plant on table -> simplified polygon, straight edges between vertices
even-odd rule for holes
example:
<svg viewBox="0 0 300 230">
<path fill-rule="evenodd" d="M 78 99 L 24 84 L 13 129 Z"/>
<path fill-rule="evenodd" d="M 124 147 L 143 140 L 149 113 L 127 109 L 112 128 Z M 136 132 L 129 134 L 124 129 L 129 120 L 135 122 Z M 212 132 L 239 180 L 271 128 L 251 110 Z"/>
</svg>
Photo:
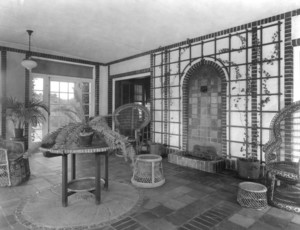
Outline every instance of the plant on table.
<svg viewBox="0 0 300 230">
<path fill-rule="evenodd" d="M 83 96 L 80 88 L 74 88 L 74 100 L 69 101 L 69 103 L 54 108 L 53 112 L 57 113 L 61 113 L 65 115 L 70 121 L 69 123 L 61 127 L 45 136 L 42 140 L 41 146 L 45 148 L 57 149 L 72 148 L 78 146 L 84 146 L 86 147 L 92 145 L 92 142 L 100 142 L 104 141 L 107 145 L 114 148 L 121 149 L 122 154 L 127 162 L 128 156 L 133 163 L 133 156 L 129 155 L 130 145 L 126 137 L 112 130 L 107 123 L 105 117 L 103 116 L 90 117 L 88 114 L 88 109 L 83 102 Z M 85 139 L 89 139 L 88 144 Z"/>
</svg>

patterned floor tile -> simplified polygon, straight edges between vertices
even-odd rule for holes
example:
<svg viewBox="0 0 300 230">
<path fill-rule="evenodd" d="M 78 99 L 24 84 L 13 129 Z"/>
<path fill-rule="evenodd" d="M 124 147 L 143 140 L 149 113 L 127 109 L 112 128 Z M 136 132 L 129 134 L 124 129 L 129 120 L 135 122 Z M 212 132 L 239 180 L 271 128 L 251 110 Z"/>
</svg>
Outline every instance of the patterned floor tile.
<svg viewBox="0 0 300 230">
<path fill-rule="evenodd" d="M 162 205 L 158 206 L 150 210 L 149 211 L 159 218 L 163 217 L 173 212 L 175 210 L 173 210 L 169 208 L 164 206 L 165 205 Z"/>
<path fill-rule="evenodd" d="M 135 216 L 134 219 L 135 219 L 140 223 L 143 225 L 147 225 L 149 223 L 158 219 L 158 217 L 151 212 L 149 211 L 147 211 Z"/>
<path fill-rule="evenodd" d="M 165 217 L 166 220 L 176 226 L 179 226 L 185 223 L 192 218 L 190 217 L 188 217 L 181 214 L 183 213 L 180 213 L 176 211 L 177 212 L 174 212 L 166 216 Z"/>
<path fill-rule="evenodd" d="M 289 223 L 287 227 L 286 226 L 286 230 L 299 230 L 300 229 L 300 225 L 293 223 Z"/>
<path fill-rule="evenodd" d="M 300 215 L 294 215 L 294 216 L 291 221 L 293 222 L 291 223 L 294 223 L 300 225 Z"/>
<path fill-rule="evenodd" d="M 154 221 L 146 225 L 146 226 L 148 229 L 163 230 L 176 230 L 177 228 L 177 227 L 168 221 L 164 219 L 158 219 Z"/>
<path fill-rule="evenodd" d="M 230 221 L 226 220 L 227 221 L 224 221 L 219 224 L 212 229 L 216 230 L 243 230 L 247 229 Z M 265 229 L 260 229 L 263 230 Z M 257 230 L 259 230 L 258 228 Z"/>
<path fill-rule="evenodd" d="M 239 214 L 234 214 L 233 216 L 229 218 L 229 222 L 230 221 L 238 225 L 243 227 L 248 228 L 255 223 L 255 219 L 248 217 L 243 216 Z"/>
<path fill-rule="evenodd" d="M 182 203 L 182 202 L 175 199 L 169 199 L 162 203 L 164 206 L 169 208 L 173 210 L 178 210 L 186 206 L 188 204 Z"/>
<path fill-rule="evenodd" d="M 276 228 L 285 229 L 287 226 L 289 222 L 289 220 L 288 219 L 284 219 L 267 214 L 264 215 L 258 220 L 265 223 L 269 225 L 271 225 Z"/>
<path fill-rule="evenodd" d="M 277 209 L 279 208 L 274 208 L 272 207 L 267 213 L 267 214 L 280 218 L 288 220 L 290 220 L 294 217 L 293 213 L 290 213 L 283 210 Z"/>
</svg>

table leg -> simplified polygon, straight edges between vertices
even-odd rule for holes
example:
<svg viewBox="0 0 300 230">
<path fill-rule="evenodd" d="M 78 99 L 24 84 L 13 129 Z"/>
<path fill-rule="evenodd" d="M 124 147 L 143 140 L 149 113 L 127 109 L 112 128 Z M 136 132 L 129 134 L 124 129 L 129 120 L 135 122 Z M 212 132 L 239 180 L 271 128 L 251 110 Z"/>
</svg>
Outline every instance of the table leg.
<svg viewBox="0 0 300 230">
<path fill-rule="evenodd" d="M 62 156 L 62 206 L 65 207 L 68 205 L 68 198 L 67 191 L 68 169 L 68 155 L 64 154 Z"/>
<path fill-rule="evenodd" d="M 95 190 L 96 188 L 95 192 L 96 204 L 100 204 L 101 200 L 101 180 L 100 182 L 101 178 L 101 166 L 100 153 L 95 153 L 96 168 L 95 171 L 96 169 L 95 176 Z"/>
<path fill-rule="evenodd" d="M 73 181 L 76 177 L 76 154 L 71 154 L 71 178 Z"/>
<path fill-rule="evenodd" d="M 108 187 L 108 154 L 110 153 L 106 152 L 105 155 L 105 182 L 104 187 L 107 191 Z"/>
</svg>

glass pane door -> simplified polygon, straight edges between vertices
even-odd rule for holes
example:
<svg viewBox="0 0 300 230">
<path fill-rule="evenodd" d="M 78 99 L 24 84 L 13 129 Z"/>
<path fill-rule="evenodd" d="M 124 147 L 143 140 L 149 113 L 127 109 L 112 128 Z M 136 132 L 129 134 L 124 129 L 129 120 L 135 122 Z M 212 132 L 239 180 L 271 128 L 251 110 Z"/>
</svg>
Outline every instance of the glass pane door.
<svg viewBox="0 0 300 230">
<path fill-rule="evenodd" d="M 35 142 L 40 142 L 46 134 L 55 130 L 64 125 L 68 124 L 69 122 L 80 121 L 88 118 L 93 115 L 92 98 L 92 92 L 91 81 L 82 81 L 79 79 L 64 77 L 52 77 L 40 75 L 34 75 L 32 82 L 32 97 L 42 101 L 47 104 L 50 110 L 50 115 L 46 122 L 35 127 L 30 127 L 30 134 L 31 136 L 30 143 Z"/>
<path fill-rule="evenodd" d="M 44 79 L 42 78 L 37 77 L 33 79 L 32 96 L 32 98 L 34 98 L 40 101 L 44 101 Z M 40 124 L 34 127 L 33 125 L 31 128 L 31 142 L 39 142 L 42 140 L 43 134 L 47 125 L 48 124 Z M 47 117 L 46 113 L 45 111 L 45 116 Z"/>
<path fill-rule="evenodd" d="M 77 122 L 86 119 L 90 116 L 90 105 L 91 89 L 90 83 L 86 82 L 69 82 L 54 80 L 50 82 L 50 95 L 49 102 L 50 108 L 50 112 L 49 133 L 71 122 Z"/>
</svg>

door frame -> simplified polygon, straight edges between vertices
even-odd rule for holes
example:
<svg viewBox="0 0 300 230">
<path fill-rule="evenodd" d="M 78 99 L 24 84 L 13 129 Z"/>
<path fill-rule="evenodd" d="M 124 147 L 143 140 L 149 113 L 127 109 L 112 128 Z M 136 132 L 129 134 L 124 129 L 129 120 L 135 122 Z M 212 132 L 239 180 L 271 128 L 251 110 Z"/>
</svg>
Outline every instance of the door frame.
<svg viewBox="0 0 300 230">
<path fill-rule="evenodd" d="M 125 77 L 121 77 L 112 79 L 112 114 L 114 113 L 115 109 L 115 103 L 116 97 L 115 99 L 115 94 L 116 88 L 115 90 L 116 84 L 117 81 L 121 81 L 131 79 L 143 78 L 147 77 L 151 77 L 150 73 L 142 73 L 140 74 L 130 75 Z M 112 127 L 113 131 L 115 127 L 115 123 L 113 118 L 112 120 Z"/>
<path fill-rule="evenodd" d="M 43 84 L 43 101 L 48 107 L 50 104 L 50 84 L 51 80 L 56 80 L 60 82 L 87 82 L 91 83 L 91 96 L 90 101 L 91 99 L 90 105 L 91 103 L 90 111 L 89 111 L 91 116 L 95 116 L 95 77 L 92 78 L 94 79 L 86 78 L 78 78 L 66 76 L 53 75 L 36 73 L 32 73 L 30 76 L 30 87 L 29 98 L 32 99 L 33 87 L 33 79 L 36 78 L 42 78 L 44 79 Z M 48 114 L 47 119 L 47 120 L 43 125 L 43 136 L 48 133 L 49 133 L 49 124 L 50 120 Z M 31 138 L 32 129 L 32 126 L 30 124 L 28 132 L 29 139 L 29 147 L 32 143 Z"/>
</svg>

